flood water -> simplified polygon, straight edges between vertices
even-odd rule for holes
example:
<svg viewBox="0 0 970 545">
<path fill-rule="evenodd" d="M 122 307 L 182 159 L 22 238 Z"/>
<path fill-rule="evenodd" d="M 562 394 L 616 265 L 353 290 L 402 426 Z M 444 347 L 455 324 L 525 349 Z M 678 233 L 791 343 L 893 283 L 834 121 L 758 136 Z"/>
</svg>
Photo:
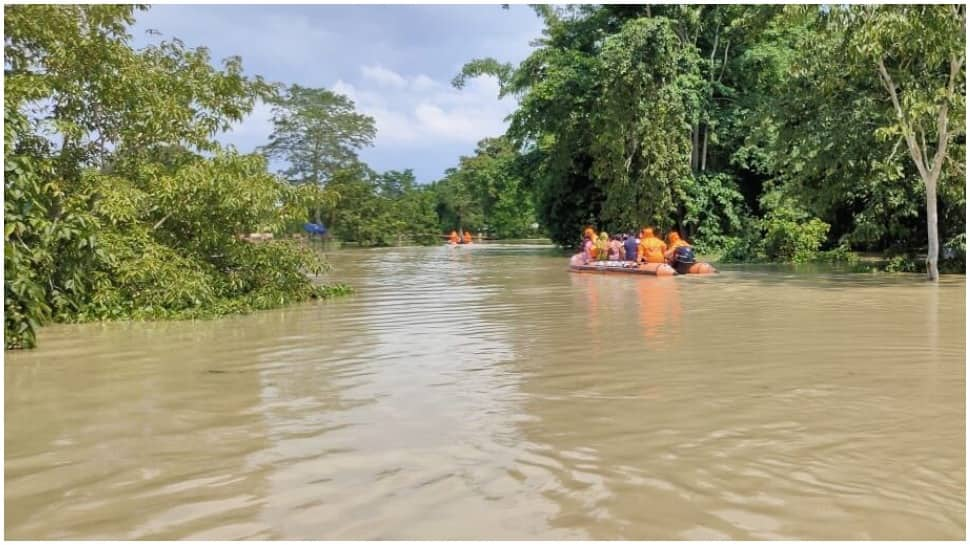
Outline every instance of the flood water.
<svg viewBox="0 0 970 545">
<path fill-rule="evenodd" d="M 845 539 L 964 539 L 965 529 L 965 277 L 946 276 L 935 286 L 916 275 L 858 274 L 740 266 L 715 276 L 666 278 L 571 274 L 561 253 L 540 246 L 478 245 L 474 246 L 342 251 L 330 254 L 336 276 L 357 287 L 356 296 L 214 321 L 95 324 L 44 328 L 35 351 L 5 353 L 5 527 L 7 539 L 113 538 L 128 539 L 338 538 Z"/>
</svg>

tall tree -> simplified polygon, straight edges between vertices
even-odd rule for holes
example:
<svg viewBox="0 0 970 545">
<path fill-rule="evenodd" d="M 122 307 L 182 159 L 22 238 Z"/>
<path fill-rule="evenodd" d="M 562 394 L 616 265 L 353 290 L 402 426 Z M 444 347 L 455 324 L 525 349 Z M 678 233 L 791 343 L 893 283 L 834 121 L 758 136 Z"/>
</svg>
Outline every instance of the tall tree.
<svg viewBox="0 0 970 545">
<path fill-rule="evenodd" d="M 893 121 L 880 128 L 878 135 L 885 138 L 902 136 L 925 188 L 927 233 L 928 237 L 927 273 L 930 280 L 937 280 L 939 248 L 937 197 L 938 183 L 947 163 L 962 163 L 963 155 L 955 155 L 954 137 L 963 131 L 965 119 L 965 63 L 966 7 L 962 5 L 908 6 L 872 6 L 836 10 L 833 17 L 836 27 L 847 34 L 849 50 L 859 70 L 876 72 L 894 111 Z"/>
<path fill-rule="evenodd" d="M 772 110 L 765 118 L 775 118 L 778 137 L 770 153 L 774 171 L 802 202 L 831 222 L 846 241 L 886 247 L 900 244 L 912 248 L 920 245 L 917 236 L 923 235 L 927 245 L 926 270 L 931 281 L 937 279 L 941 229 L 952 238 L 964 232 L 965 187 L 964 144 L 965 95 L 964 6 L 892 6 L 790 7 L 777 24 L 800 32 L 793 35 L 788 82 L 764 103 Z M 946 224 L 940 223 L 940 195 Z"/>
<path fill-rule="evenodd" d="M 356 112 L 353 100 L 325 89 L 304 88 L 298 85 L 292 85 L 272 101 L 274 129 L 269 143 L 260 150 L 269 157 L 284 160 L 288 166 L 282 173 L 289 181 L 296 183 L 326 184 L 338 170 L 351 167 L 358 162 L 357 152 L 364 147 L 371 145 L 376 134 L 375 121 L 370 117 Z"/>
</svg>

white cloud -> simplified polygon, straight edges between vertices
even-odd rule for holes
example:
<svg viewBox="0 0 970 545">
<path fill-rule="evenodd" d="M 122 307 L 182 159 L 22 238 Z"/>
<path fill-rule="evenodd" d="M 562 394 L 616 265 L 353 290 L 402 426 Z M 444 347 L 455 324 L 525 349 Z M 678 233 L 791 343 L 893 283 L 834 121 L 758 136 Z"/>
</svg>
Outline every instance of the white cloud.
<svg viewBox="0 0 970 545">
<path fill-rule="evenodd" d="M 425 74 L 407 77 L 389 69 L 374 70 L 370 67 L 362 66 L 360 71 L 366 76 L 355 85 L 339 78 L 329 89 L 344 95 L 355 102 L 357 110 L 374 118 L 377 129 L 376 148 L 432 149 L 437 146 L 459 144 L 473 144 L 485 137 L 501 135 L 505 129 L 504 118 L 515 108 L 512 99 L 497 100 L 498 85 L 494 78 L 478 78 L 461 90 L 454 89 L 448 83 L 435 80 Z M 386 89 L 390 85 L 394 86 L 393 92 Z"/>
<path fill-rule="evenodd" d="M 361 71 L 365 79 L 373 81 L 382 86 L 386 86 L 396 88 L 403 88 L 407 86 L 407 81 L 400 75 L 392 70 L 377 65 L 375 66 L 362 66 Z"/>
<path fill-rule="evenodd" d="M 424 74 L 421 74 L 411 79 L 410 85 L 413 90 L 421 92 L 431 90 L 437 86 L 436 82 L 428 76 Z"/>
</svg>

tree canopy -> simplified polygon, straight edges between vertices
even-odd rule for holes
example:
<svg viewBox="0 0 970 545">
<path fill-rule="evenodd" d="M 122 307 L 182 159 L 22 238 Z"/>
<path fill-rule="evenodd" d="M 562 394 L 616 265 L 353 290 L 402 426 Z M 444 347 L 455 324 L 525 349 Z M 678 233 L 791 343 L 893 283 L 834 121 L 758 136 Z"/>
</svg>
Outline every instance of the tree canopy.
<svg viewBox="0 0 970 545">
<path fill-rule="evenodd" d="M 701 247 L 747 258 L 808 259 L 820 248 L 927 252 L 929 276 L 934 277 L 937 227 L 947 251 L 961 268 L 965 247 L 964 85 L 965 11 L 962 6 L 733 6 L 725 5 L 601 6 L 536 7 L 546 27 L 532 54 L 516 66 L 488 58 L 470 60 L 452 82 L 459 88 L 470 78 L 491 74 L 500 81 L 500 95 L 516 96 L 520 104 L 512 115 L 508 136 L 522 157 L 531 160 L 534 176 L 532 183 L 538 218 L 555 241 L 568 247 L 577 243 L 583 226 L 593 223 L 608 231 L 633 230 L 647 224 L 682 231 Z"/>
<path fill-rule="evenodd" d="M 356 112 L 353 101 L 344 96 L 325 89 L 304 88 L 298 85 L 292 85 L 278 96 L 272 98 L 273 112 L 272 121 L 274 129 L 262 151 L 267 157 L 284 160 L 288 167 L 282 172 L 286 178 L 296 183 L 324 184 L 332 178 L 337 171 L 354 167 L 359 162 L 357 151 L 372 144 L 376 131 L 374 118 Z"/>
</svg>

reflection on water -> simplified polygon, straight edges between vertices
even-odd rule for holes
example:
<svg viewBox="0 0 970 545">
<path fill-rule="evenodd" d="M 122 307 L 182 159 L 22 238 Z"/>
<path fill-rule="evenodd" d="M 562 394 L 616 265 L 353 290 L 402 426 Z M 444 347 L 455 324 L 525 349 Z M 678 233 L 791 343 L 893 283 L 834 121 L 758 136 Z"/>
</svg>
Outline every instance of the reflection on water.
<svg viewBox="0 0 970 545">
<path fill-rule="evenodd" d="M 216 321 L 56 326 L 42 330 L 39 351 L 8 353 L 5 369 L 5 531 L 9 538 L 654 538 L 685 539 L 709 538 L 963 538 L 965 534 L 965 279 L 946 277 L 937 287 L 910 275 L 849 275 L 820 270 L 738 267 L 710 277 L 657 278 L 566 273 L 566 260 L 548 247 L 475 244 L 456 247 L 342 251 L 331 255 L 339 276 L 359 289 L 349 298 Z"/>
</svg>

